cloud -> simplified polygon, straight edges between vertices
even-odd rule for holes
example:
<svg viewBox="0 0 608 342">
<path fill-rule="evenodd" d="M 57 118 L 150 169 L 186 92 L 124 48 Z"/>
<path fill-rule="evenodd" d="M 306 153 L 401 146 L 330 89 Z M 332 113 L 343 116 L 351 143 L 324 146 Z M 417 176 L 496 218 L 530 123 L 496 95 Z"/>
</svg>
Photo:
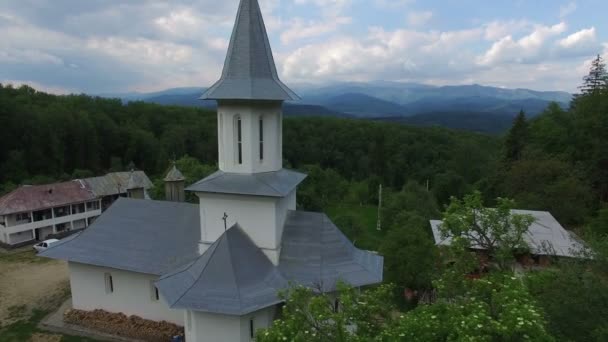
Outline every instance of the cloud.
<svg viewBox="0 0 608 342">
<path fill-rule="evenodd" d="M 564 18 L 575 12 L 577 9 L 577 3 L 573 1 L 572 1 L 568 3 L 561 6 L 560 5 L 560 10 L 559 14 L 560 18 Z"/>
<path fill-rule="evenodd" d="M 565 38 L 558 41 L 558 43 L 562 48 L 569 49 L 583 46 L 596 45 L 596 31 L 594 27 L 589 28 L 581 30 L 570 35 Z"/>
<path fill-rule="evenodd" d="M 532 27 L 532 24 L 526 20 L 515 20 L 501 21 L 495 20 L 484 25 L 485 32 L 484 39 L 492 41 L 498 40 L 510 35 L 515 35 L 520 33 Z"/>
<path fill-rule="evenodd" d="M 417 27 L 423 26 L 427 24 L 431 19 L 433 17 L 433 13 L 430 11 L 412 11 L 408 13 L 407 17 L 407 21 L 410 26 Z"/>
<path fill-rule="evenodd" d="M 477 64 L 485 66 L 495 65 L 501 63 L 530 63 L 538 61 L 545 55 L 546 47 L 549 46 L 549 39 L 563 33 L 566 29 L 566 24 L 562 22 L 552 26 L 537 25 L 531 33 L 517 40 L 510 35 L 503 38 L 494 43 L 485 53 L 477 58 Z"/>
<path fill-rule="evenodd" d="M 287 45 L 297 40 L 308 38 L 316 37 L 336 31 L 340 26 L 349 24 L 352 22 L 352 18 L 348 17 L 338 17 L 330 20 L 316 21 L 313 20 L 309 21 L 305 21 L 301 18 L 297 18 L 284 26 L 288 26 L 288 28 L 284 30 L 280 37 L 283 44 Z"/>
</svg>

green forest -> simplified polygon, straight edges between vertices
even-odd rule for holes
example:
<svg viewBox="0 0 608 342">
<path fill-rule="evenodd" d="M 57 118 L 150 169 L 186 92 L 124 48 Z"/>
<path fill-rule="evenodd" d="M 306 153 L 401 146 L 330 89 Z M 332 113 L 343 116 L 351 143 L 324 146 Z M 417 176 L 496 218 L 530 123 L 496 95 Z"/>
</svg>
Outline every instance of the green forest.
<svg viewBox="0 0 608 342">
<path fill-rule="evenodd" d="M 592 261 L 556 260 L 552 268 L 529 275 L 517 294 L 533 302 L 543 318 L 535 322 L 543 331 L 533 330 L 515 337 L 491 334 L 491 340 L 514 341 L 529 333 L 541 340 L 603 341 L 608 339 L 608 193 L 608 79 L 602 59 L 598 57 L 569 109 L 565 110 L 556 104 L 551 105 L 539 116 L 529 120 L 523 112 L 518 115 L 508 133 L 500 137 L 435 128 L 417 128 L 396 124 L 350 119 L 301 117 L 284 119 L 284 167 L 306 172 L 309 177 L 298 191 L 298 205 L 300 209 L 327 212 L 341 229 L 358 247 L 378 251 L 385 256 L 385 279 L 393 284 L 390 293 L 400 294 L 406 289 L 429 290 L 448 277 L 437 263 L 439 252 L 434 245 L 427 220 L 446 218 L 461 198 L 484 206 L 502 206 L 506 197 L 513 208 L 550 211 L 565 227 L 580 235 L 595 251 Z M 80 95 L 56 96 L 39 92 L 27 86 L 16 88 L 0 85 L 0 126 L 2 130 L 0 149 L 0 195 L 22 184 L 36 184 L 100 174 L 134 167 L 148 173 L 156 185 L 152 193 L 154 198 L 163 199 L 162 179 L 171 161 L 175 160 L 190 184 L 217 169 L 216 113 L 201 109 L 165 106 L 138 102 L 124 104 L 120 101 Z M 412 310 L 413 317 L 451 315 L 450 306 L 415 309 L 397 294 L 399 310 Z M 387 336 L 402 329 L 404 334 L 417 330 L 424 337 L 424 328 L 400 322 Z M 383 187 L 382 230 L 376 230 L 379 185 Z M 510 288 L 508 276 L 500 289 Z M 474 290 L 486 296 L 487 288 Z M 501 278 L 504 272 L 498 271 L 493 277 Z M 501 315 L 500 310 L 491 313 Z"/>
</svg>

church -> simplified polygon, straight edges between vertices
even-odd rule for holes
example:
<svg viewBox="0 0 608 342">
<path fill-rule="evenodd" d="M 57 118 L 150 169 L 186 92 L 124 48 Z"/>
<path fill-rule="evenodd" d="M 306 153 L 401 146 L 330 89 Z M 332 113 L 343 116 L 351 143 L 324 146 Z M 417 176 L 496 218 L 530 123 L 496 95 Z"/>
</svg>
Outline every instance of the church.
<svg viewBox="0 0 608 342">
<path fill-rule="evenodd" d="M 298 283 L 328 293 L 334 292 L 339 281 L 358 287 L 381 283 L 384 258 L 374 253 L 357 249 L 324 214 L 296 210 L 297 187 L 307 175 L 282 168 L 282 105 L 284 101 L 297 100 L 298 96 L 279 80 L 258 0 L 241 0 L 221 77 L 201 98 L 217 101 L 219 171 L 185 188 L 199 197 L 199 204 L 183 203 L 184 178 L 177 169 L 172 169 L 165 180 L 172 201 L 155 201 L 120 198 L 86 230 L 59 243 L 40 256 L 68 261 L 73 308 L 88 311 L 97 309 L 137 316 L 150 320 L 171 322 L 184 327 L 187 341 L 252 341 L 257 329 L 269 327 L 280 311 L 281 301 L 277 292 Z"/>
</svg>

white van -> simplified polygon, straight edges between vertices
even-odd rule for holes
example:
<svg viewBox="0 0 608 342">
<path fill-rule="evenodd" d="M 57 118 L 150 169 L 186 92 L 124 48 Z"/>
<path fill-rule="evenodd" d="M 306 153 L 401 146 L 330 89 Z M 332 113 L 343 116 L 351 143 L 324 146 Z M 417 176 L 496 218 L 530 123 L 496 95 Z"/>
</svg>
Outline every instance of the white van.
<svg viewBox="0 0 608 342">
<path fill-rule="evenodd" d="M 37 252 L 41 252 L 47 249 L 53 245 L 54 244 L 60 241 L 61 240 L 53 239 L 48 239 L 50 240 L 46 240 L 35 245 L 33 247 Z"/>
</svg>

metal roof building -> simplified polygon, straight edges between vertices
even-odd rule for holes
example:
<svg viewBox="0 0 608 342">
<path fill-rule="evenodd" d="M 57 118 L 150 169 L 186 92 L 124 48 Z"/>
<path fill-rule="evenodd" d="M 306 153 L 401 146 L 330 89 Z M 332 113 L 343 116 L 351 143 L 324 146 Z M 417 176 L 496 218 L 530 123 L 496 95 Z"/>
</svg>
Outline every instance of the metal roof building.
<svg viewBox="0 0 608 342">
<path fill-rule="evenodd" d="M 537 255 L 544 255 L 566 257 L 576 257 L 586 250 L 586 248 L 580 239 L 573 233 L 568 231 L 560 225 L 558 221 L 548 212 L 542 211 L 516 210 L 512 210 L 511 214 L 530 215 L 535 219 L 524 236 L 525 241 L 530 248 L 531 253 Z M 431 220 L 430 222 L 436 245 L 450 246 L 452 240 L 449 236 L 445 238 L 441 236 L 440 227 L 443 221 L 437 220 Z M 476 249 L 480 249 L 480 246 L 471 246 Z"/>
</svg>

